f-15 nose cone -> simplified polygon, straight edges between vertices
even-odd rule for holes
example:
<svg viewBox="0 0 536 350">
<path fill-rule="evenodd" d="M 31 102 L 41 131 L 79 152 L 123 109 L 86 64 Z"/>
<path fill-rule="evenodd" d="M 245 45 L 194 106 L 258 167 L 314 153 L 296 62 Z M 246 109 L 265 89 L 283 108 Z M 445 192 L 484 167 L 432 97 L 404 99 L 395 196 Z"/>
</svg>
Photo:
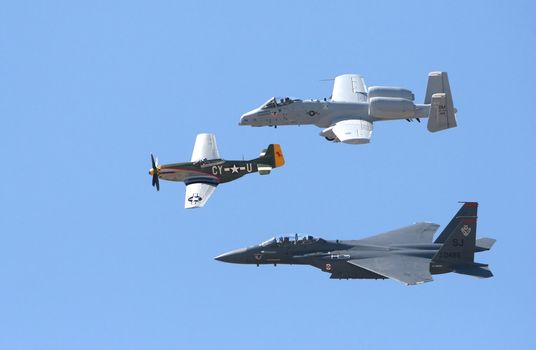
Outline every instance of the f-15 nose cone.
<svg viewBox="0 0 536 350">
<path fill-rule="evenodd" d="M 224 262 L 233 263 L 240 263 L 243 261 L 244 257 L 244 253 L 245 253 L 247 249 L 243 248 L 239 249 L 228 252 L 220 255 L 214 258 L 216 260 Z"/>
</svg>

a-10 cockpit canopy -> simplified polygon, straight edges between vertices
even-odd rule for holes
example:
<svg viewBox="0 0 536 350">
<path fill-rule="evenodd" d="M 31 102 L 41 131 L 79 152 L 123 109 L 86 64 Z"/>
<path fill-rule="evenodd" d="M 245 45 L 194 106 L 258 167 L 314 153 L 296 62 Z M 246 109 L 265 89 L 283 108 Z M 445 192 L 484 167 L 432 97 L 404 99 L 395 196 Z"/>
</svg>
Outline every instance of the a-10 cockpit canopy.
<svg viewBox="0 0 536 350">
<path fill-rule="evenodd" d="M 308 236 L 295 234 L 294 236 L 288 236 L 274 237 L 260 244 L 264 247 L 271 246 L 299 245 L 306 244 L 311 244 L 318 241 L 319 239 L 309 235 Z"/>
<path fill-rule="evenodd" d="M 298 101 L 302 101 L 299 99 L 295 99 L 287 97 L 273 97 L 261 106 L 261 109 L 266 109 L 275 108 L 275 107 L 288 105 L 292 103 Z"/>
</svg>

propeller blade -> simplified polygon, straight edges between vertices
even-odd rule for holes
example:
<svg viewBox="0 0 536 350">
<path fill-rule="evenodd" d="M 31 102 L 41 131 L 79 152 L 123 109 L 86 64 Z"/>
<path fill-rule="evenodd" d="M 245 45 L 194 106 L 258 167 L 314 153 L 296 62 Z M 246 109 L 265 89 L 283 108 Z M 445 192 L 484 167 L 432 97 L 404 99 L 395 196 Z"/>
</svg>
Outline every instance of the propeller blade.
<svg viewBox="0 0 536 350">
<path fill-rule="evenodd" d="M 160 188 L 159 183 L 159 176 L 158 171 L 159 173 L 158 166 L 158 160 L 155 160 L 155 159 L 152 153 L 151 154 L 152 174 L 152 186 L 155 187 L 155 185 L 158 192 Z"/>
</svg>

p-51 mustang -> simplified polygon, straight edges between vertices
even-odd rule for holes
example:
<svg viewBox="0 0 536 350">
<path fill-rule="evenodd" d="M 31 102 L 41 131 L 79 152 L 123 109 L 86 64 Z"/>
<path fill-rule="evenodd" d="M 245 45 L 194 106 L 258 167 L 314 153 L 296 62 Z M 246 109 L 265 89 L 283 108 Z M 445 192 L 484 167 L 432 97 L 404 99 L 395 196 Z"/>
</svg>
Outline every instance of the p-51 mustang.
<svg viewBox="0 0 536 350">
<path fill-rule="evenodd" d="M 331 279 L 393 279 L 408 285 L 412 285 L 432 281 L 432 275 L 451 272 L 482 278 L 493 277 L 488 265 L 474 262 L 474 252 L 488 251 L 493 245 L 496 239 L 486 238 L 476 239 L 477 211 L 478 203 L 469 202 L 464 204 L 455 216 L 434 242 L 433 236 L 439 225 L 431 223 L 418 223 L 403 228 L 358 240 L 326 240 L 309 236 L 301 238 L 297 236 L 289 237 L 273 238 L 259 245 L 233 251 L 220 255 L 214 259 L 224 262 L 246 264 L 294 264 L 311 265 L 331 274 Z"/>
<path fill-rule="evenodd" d="M 159 190 L 159 179 L 184 182 L 186 185 L 185 208 L 199 208 L 204 206 L 218 185 L 235 180 L 247 174 L 257 172 L 261 175 L 269 174 L 272 169 L 283 166 L 285 162 L 280 145 L 276 144 L 270 144 L 267 149 L 263 150 L 259 157 L 248 161 L 240 160 L 234 160 L 228 161 L 221 159 L 217 146 L 215 135 L 211 134 L 198 134 L 195 143 L 192 155 L 191 162 L 159 165 L 151 153 L 152 167 L 149 172 L 152 177 L 152 186 Z"/>
<path fill-rule="evenodd" d="M 456 127 L 456 114 L 446 72 L 433 72 L 429 74 L 424 104 L 414 104 L 414 95 L 410 90 L 398 87 L 378 86 L 367 88 L 361 75 L 351 74 L 342 75 L 335 78 L 332 95 L 329 100 L 306 100 L 286 98 L 272 98 L 260 107 L 242 115 L 239 125 L 257 126 L 302 125 L 312 124 L 324 129 L 319 133 L 329 141 L 340 142 L 351 144 L 369 144 L 373 129 L 373 123 L 377 121 L 405 119 L 409 121 L 415 119 L 420 122 L 420 118 L 429 118 L 427 127 L 430 132 L 435 132 L 450 128 Z"/>
</svg>

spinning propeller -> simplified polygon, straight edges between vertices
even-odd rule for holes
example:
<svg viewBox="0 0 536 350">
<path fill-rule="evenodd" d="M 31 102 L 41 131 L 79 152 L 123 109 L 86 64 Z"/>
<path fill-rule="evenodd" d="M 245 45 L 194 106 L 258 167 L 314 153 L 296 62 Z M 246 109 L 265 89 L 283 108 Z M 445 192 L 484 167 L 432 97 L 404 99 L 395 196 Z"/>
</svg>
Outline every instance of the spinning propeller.
<svg viewBox="0 0 536 350">
<path fill-rule="evenodd" d="M 151 155 L 151 159 L 152 167 L 149 172 L 150 175 L 152 175 L 152 186 L 155 187 L 155 185 L 158 192 L 160 187 L 159 184 L 159 172 L 158 163 L 157 159 L 156 162 L 152 153 Z"/>
</svg>

